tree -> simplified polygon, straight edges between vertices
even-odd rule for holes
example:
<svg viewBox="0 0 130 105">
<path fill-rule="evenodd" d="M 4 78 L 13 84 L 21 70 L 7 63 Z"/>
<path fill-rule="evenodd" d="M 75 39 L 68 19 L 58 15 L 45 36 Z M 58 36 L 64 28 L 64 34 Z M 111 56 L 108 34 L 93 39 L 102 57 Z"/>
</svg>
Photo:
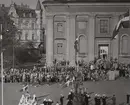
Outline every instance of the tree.
<svg viewBox="0 0 130 105">
<path fill-rule="evenodd" d="M 13 59 L 12 60 L 13 51 L 13 47 L 17 42 L 16 38 L 15 37 L 17 30 L 17 29 L 14 24 L 13 19 L 12 21 L 8 15 L 8 13 L 3 9 L 5 8 L 0 8 L 0 34 L 1 34 L 3 38 L 1 42 L 0 43 L 1 44 L 3 49 L 4 49 L 4 67 L 6 63 L 6 68 L 9 63 L 9 65 L 11 64 Z"/>
<path fill-rule="evenodd" d="M 20 64 L 21 63 L 23 64 L 26 63 L 30 63 L 28 62 L 34 63 L 38 62 L 41 58 L 39 49 L 34 47 L 34 43 L 32 41 L 28 41 L 30 42 L 27 42 L 20 46 L 16 48 L 15 53 L 16 58 Z"/>
</svg>

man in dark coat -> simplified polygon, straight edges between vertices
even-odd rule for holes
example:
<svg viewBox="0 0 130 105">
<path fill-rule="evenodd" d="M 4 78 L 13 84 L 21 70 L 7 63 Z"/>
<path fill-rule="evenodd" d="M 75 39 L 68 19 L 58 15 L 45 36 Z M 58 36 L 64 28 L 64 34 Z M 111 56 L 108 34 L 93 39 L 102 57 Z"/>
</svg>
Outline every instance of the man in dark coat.
<svg viewBox="0 0 130 105">
<path fill-rule="evenodd" d="M 97 100 L 97 105 L 101 105 L 101 99 L 100 95 L 98 95 Z"/>
<path fill-rule="evenodd" d="M 70 94 L 71 92 L 70 98 L 71 96 L 71 100 L 73 100 L 74 96 L 73 90 L 71 90 L 71 91 Z"/>
<path fill-rule="evenodd" d="M 112 105 L 116 105 L 116 96 L 114 94 L 112 97 Z"/>
<path fill-rule="evenodd" d="M 94 101 L 95 101 L 95 105 L 97 105 L 97 100 L 98 96 L 99 95 L 95 94 Z"/>
<path fill-rule="evenodd" d="M 84 105 L 89 105 L 89 101 L 90 97 L 88 94 L 85 94 L 84 97 Z"/>
<path fill-rule="evenodd" d="M 47 105 L 47 101 L 48 100 L 44 99 L 43 104 L 46 105 Z"/>
<path fill-rule="evenodd" d="M 63 105 L 63 101 L 64 97 L 61 93 L 60 100 L 60 105 Z"/>
<path fill-rule="evenodd" d="M 101 99 L 102 99 L 102 105 L 106 105 L 107 102 L 106 101 L 107 97 L 104 93 Z"/>
<path fill-rule="evenodd" d="M 67 105 L 73 105 L 73 104 L 72 100 L 68 100 Z"/>
<path fill-rule="evenodd" d="M 48 99 L 48 105 L 52 105 L 53 101 L 50 99 Z"/>
</svg>

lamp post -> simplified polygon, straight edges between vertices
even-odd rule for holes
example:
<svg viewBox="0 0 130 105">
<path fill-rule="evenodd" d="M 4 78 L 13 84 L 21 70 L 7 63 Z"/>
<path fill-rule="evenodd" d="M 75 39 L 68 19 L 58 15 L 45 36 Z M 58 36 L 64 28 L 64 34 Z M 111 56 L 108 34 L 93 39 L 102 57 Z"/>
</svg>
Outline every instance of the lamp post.
<svg viewBox="0 0 130 105">
<path fill-rule="evenodd" d="M 0 37 L 1 43 L 1 84 L 2 82 L 1 86 L 1 90 L 2 94 L 1 94 L 2 96 L 1 99 L 2 97 L 1 101 L 1 105 L 3 105 L 3 56 L 2 43 L 2 38 L 3 40 L 2 35 L 2 24 L 0 24 L 1 33 Z"/>
</svg>

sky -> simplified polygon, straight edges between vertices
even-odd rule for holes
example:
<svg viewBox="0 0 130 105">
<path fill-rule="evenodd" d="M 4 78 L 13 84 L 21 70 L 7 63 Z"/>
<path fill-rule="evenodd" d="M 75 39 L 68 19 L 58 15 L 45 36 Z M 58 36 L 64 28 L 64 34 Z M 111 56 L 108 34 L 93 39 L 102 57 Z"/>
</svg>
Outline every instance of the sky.
<svg viewBox="0 0 130 105">
<path fill-rule="evenodd" d="M 35 9 L 36 7 L 37 1 L 39 0 L 0 0 L 0 4 L 5 4 L 5 6 L 9 6 L 11 3 L 11 1 L 15 2 L 17 4 L 21 4 L 21 3 L 29 5 L 31 8 Z M 42 2 L 44 0 L 40 0 L 42 4 Z"/>
</svg>

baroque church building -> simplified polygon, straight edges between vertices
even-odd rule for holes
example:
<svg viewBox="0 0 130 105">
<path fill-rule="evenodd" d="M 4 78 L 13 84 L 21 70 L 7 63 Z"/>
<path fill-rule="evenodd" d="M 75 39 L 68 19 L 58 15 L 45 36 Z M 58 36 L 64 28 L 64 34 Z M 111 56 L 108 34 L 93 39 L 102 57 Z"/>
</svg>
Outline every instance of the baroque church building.
<svg viewBox="0 0 130 105">
<path fill-rule="evenodd" d="M 44 31 L 43 28 L 43 21 L 42 17 L 43 17 L 42 7 L 40 1 L 38 0 L 36 7 L 36 9 L 32 9 L 27 5 L 23 5 L 25 4 L 18 5 L 13 2 L 11 4 L 8 11 L 8 14 L 13 21 L 14 21 L 14 25 L 18 28 L 18 31 L 16 36 L 19 41 L 23 43 L 30 41 L 34 42 L 35 44 L 34 48 L 35 47 L 37 48 L 39 44 L 43 43 L 44 39 L 43 32 Z"/>
<path fill-rule="evenodd" d="M 87 62 L 94 60 L 95 57 L 102 57 L 106 59 L 110 59 L 111 57 L 119 59 L 119 61 L 127 63 L 130 63 L 130 49 L 129 45 L 130 41 L 130 33 L 129 29 L 121 29 L 119 33 L 116 37 L 116 39 L 112 39 L 113 31 L 115 27 L 121 18 L 122 18 L 122 14 L 124 14 L 130 7 L 130 2 L 125 0 L 105 0 L 105 2 L 102 1 L 104 0 L 44 0 L 42 4 L 43 4 L 45 13 L 46 21 L 46 28 L 45 26 L 46 34 L 46 57 L 47 65 L 52 65 L 54 59 L 61 60 L 66 59 L 64 60 L 70 61 L 70 65 L 75 65 L 75 59 L 78 58 L 78 60 L 82 60 L 82 59 Z M 74 43 L 77 37 L 78 39 L 79 37 L 79 51 L 77 55 L 74 48 Z"/>
</svg>

